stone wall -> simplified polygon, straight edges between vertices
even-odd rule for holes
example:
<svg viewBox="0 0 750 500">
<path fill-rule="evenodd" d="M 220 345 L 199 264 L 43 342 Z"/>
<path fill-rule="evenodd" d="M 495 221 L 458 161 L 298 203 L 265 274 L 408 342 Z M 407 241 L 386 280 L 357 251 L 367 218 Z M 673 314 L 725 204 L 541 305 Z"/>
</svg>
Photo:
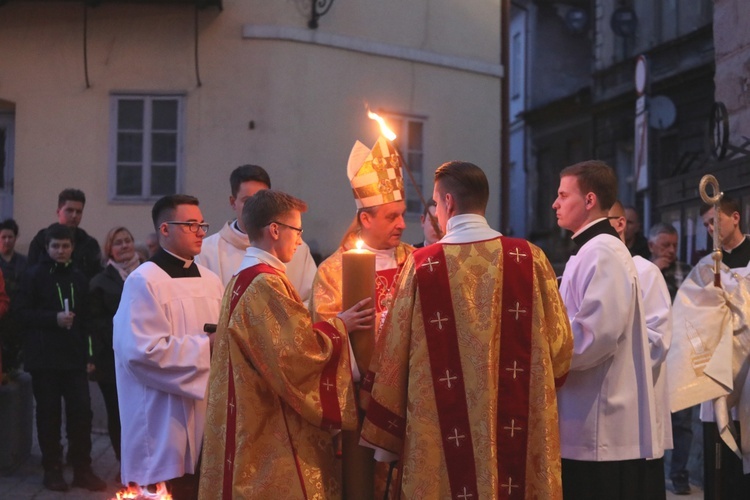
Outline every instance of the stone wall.
<svg viewBox="0 0 750 500">
<path fill-rule="evenodd" d="M 750 16 L 750 3 L 746 0 L 716 0 L 714 6 L 714 37 L 716 64 L 715 81 L 715 100 L 725 104 L 729 113 L 730 123 L 730 144 L 741 145 L 743 136 L 750 136 L 750 31 L 746 26 L 746 21 Z"/>
</svg>

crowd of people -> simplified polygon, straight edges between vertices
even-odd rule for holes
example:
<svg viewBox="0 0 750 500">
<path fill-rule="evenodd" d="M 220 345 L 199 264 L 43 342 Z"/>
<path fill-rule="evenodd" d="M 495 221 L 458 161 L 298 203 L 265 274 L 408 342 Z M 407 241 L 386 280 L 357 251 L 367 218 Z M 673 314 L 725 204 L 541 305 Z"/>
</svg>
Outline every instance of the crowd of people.
<svg viewBox="0 0 750 500">
<path fill-rule="evenodd" d="M 425 238 L 413 246 L 403 242 L 406 207 L 400 155 L 382 136 L 371 149 L 357 141 L 346 165 L 357 211 L 337 250 L 317 267 L 302 237 L 305 201 L 272 188 L 269 174 L 257 165 L 242 165 L 231 172 L 229 204 L 235 217 L 210 237 L 197 197 L 168 195 L 154 203 L 148 248 L 137 248 L 133 234 L 123 225 L 110 229 L 101 245 L 79 227 L 86 200 L 80 189 L 64 189 L 58 199 L 57 222 L 35 234 L 26 257 L 14 251 L 19 229 L 12 219 L 0 223 L 0 313 L 4 317 L 3 345 L 6 364 L 16 344 L 23 343 L 23 368 L 31 374 L 45 487 L 58 492 L 70 489 L 63 476 L 62 417 L 64 399 L 67 462 L 74 470 L 72 486 L 99 492 L 107 486 L 91 467 L 91 408 L 88 380 L 96 380 L 105 401 L 109 436 L 121 468 L 117 480 L 148 496 L 168 489 L 174 499 L 289 498 L 481 498 L 665 499 L 665 450 L 673 449 L 668 470 L 676 494 L 690 493 L 688 466 L 694 408 L 671 411 L 671 345 L 686 318 L 672 314 L 672 305 L 711 257 L 691 266 L 677 260 L 678 231 L 669 224 L 657 223 L 643 237 L 636 209 L 620 204 L 614 170 L 600 161 L 586 161 L 562 169 L 554 209 L 559 227 L 570 231 L 575 248 L 560 279 L 542 250 L 526 240 L 504 236 L 490 227 L 484 215 L 491 190 L 483 170 L 470 162 L 452 161 L 435 171 L 433 196 L 419 219 Z M 743 498 L 750 484 L 739 457 L 720 437 L 710 402 L 703 405 L 707 497 L 722 489 L 723 498 Z M 375 284 L 372 296 L 344 309 L 342 267 L 356 243 L 375 257 Z M 726 269 L 745 268 L 750 261 L 750 241 L 740 232 L 740 205 L 726 196 L 721 202 L 720 232 Z M 717 214 L 709 206 L 701 215 L 711 235 Z M 733 411 L 734 428 L 742 429 L 744 412 Z M 714 468 L 717 449 L 723 468 Z"/>
</svg>

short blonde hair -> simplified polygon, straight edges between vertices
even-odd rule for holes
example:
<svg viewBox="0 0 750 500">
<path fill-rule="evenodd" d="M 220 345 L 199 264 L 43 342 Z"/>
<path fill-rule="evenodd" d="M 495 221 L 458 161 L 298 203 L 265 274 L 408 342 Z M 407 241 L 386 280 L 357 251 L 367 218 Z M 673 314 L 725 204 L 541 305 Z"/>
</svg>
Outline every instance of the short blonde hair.
<svg viewBox="0 0 750 500">
<path fill-rule="evenodd" d="M 134 240 L 132 233 L 128 229 L 123 226 L 117 226 L 111 229 L 110 229 L 105 238 L 103 246 L 103 252 L 102 257 L 105 264 L 111 257 L 111 253 L 113 242 L 117 233 L 124 231 Z"/>
</svg>

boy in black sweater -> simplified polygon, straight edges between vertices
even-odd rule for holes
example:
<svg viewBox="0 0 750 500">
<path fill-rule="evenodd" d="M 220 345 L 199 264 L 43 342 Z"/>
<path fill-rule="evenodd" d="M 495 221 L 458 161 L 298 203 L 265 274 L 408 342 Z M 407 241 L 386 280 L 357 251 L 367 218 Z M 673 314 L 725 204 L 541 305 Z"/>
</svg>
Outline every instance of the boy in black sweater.
<svg viewBox="0 0 750 500">
<path fill-rule="evenodd" d="M 106 483 L 94 474 L 91 468 L 91 426 L 92 416 L 87 375 L 88 339 L 84 327 L 88 280 L 80 270 L 70 263 L 74 242 L 70 228 L 60 224 L 52 224 L 45 233 L 45 245 L 47 252 L 38 263 L 28 269 L 23 278 L 13 306 L 25 328 L 24 368 L 32 375 L 32 384 L 36 405 L 36 416 L 38 437 L 44 470 L 44 487 L 56 491 L 65 491 L 69 488 L 62 474 L 61 417 L 61 399 L 65 398 L 66 428 L 69 444 L 68 458 L 74 469 L 73 485 L 95 491 L 106 490 Z"/>
</svg>

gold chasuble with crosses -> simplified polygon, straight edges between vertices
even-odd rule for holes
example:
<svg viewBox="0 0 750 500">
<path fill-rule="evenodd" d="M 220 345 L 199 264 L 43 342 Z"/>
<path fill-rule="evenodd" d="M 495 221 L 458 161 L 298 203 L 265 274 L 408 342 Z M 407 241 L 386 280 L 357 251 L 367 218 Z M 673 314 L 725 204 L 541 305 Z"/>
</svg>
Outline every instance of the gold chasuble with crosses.
<svg viewBox="0 0 750 500">
<path fill-rule="evenodd" d="M 313 324 L 308 311 L 284 274 L 263 263 L 240 271 L 229 283 L 223 299 L 212 358 L 201 472 L 200 499 L 233 499 L 278 498 L 341 499 L 341 487 L 332 441 L 332 429 L 356 429 L 356 412 L 346 329 L 340 318 Z"/>
<path fill-rule="evenodd" d="M 375 378 L 361 437 L 366 442 L 401 456 L 400 498 L 507 499 L 562 498 L 560 448 L 557 413 L 556 384 L 561 384 L 570 366 L 573 342 L 567 315 L 558 292 L 555 275 L 543 251 L 524 240 L 502 237 L 492 240 L 462 244 L 435 244 L 415 251 L 406 262 L 393 303 L 385 323 L 374 366 Z"/>
</svg>

